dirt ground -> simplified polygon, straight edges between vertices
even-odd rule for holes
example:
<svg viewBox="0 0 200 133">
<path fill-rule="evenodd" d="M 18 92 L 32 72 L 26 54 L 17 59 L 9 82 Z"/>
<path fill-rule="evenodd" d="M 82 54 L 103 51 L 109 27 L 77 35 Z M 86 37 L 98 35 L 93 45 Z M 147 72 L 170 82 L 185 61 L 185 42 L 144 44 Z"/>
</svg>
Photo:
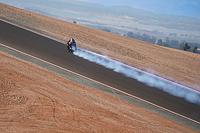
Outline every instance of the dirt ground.
<svg viewBox="0 0 200 133">
<path fill-rule="evenodd" d="M 74 132 L 78 133 L 85 132 L 117 132 L 121 133 L 146 132 L 177 132 L 183 133 L 194 132 L 198 132 L 190 128 L 158 115 L 139 107 L 125 102 L 119 99 L 104 93 L 60 77 L 59 75 L 28 62 L 26 62 L 11 56 L 0 51 L 0 126 L 0 132 Z"/>
<path fill-rule="evenodd" d="M 52 72 L 28 62 L 23 61 L 0 51 L 0 132 L 87 132 L 120 132 L 118 133 L 135 132 L 181 132 L 179 133 L 197 132 L 190 128 L 158 115 L 137 106 L 125 102 L 119 99 L 104 93 L 82 85 L 67 80 Z M 171 77 L 179 82 L 189 85 L 197 85 L 200 78 L 198 68 L 200 65 L 200 56 L 196 54 L 161 47 L 149 44 L 136 40 L 81 26 L 54 19 L 8 6 L 0 3 L 0 18 L 8 19 L 19 24 L 27 26 L 31 28 L 36 28 L 41 31 L 62 39 L 67 39 L 72 36 L 76 39 L 78 45 L 87 47 L 90 49 L 106 54 L 111 57 L 122 60 L 122 61 L 146 70 L 153 70 L 160 74 Z M 198 85 L 196 88 L 200 89 Z"/>
</svg>

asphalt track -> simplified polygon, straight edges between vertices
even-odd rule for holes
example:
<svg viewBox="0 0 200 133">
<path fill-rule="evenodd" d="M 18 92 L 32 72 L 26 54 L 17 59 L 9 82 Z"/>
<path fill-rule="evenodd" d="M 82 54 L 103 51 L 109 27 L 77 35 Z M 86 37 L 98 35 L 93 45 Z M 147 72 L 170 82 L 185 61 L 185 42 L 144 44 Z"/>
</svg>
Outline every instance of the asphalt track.
<svg viewBox="0 0 200 133">
<path fill-rule="evenodd" d="M 200 123 L 200 106 L 188 102 L 182 98 L 178 98 L 160 90 L 156 88 L 148 86 L 131 78 L 126 77 L 123 75 L 115 72 L 102 66 L 93 63 L 67 52 L 66 46 L 61 43 L 51 39 L 47 38 L 26 30 L 1 21 L 0 22 L 0 43 L 6 44 L 6 45 L 14 48 L 29 54 L 47 61 L 62 67 L 80 74 L 90 78 L 108 85 L 138 97 L 165 108 L 182 115 L 192 119 Z"/>
</svg>

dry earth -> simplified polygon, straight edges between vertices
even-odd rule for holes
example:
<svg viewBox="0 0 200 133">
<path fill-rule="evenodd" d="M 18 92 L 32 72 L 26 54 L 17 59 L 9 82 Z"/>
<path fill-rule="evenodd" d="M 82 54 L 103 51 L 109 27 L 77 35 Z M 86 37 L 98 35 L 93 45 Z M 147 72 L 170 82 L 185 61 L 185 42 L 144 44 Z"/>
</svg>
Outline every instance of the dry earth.
<svg viewBox="0 0 200 133">
<path fill-rule="evenodd" d="M 1 52 L 0 53 L 0 132 L 87 132 L 153 132 L 181 132 L 179 133 L 198 132 L 190 128 L 158 115 L 134 105 L 128 103 L 104 93 L 79 84 L 74 83 L 66 79 L 61 78 L 59 75 L 28 62 L 26 62 Z M 13 22 L 33 28 L 62 39 L 68 39 L 71 35 L 76 39 L 79 45 L 88 47 L 93 50 L 107 54 L 112 57 L 117 58 L 125 62 L 141 68 L 154 70 L 176 79 L 189 85 L 197 84 L 200 78 L 198 76 L 200 74 L 197 70 L 199 65 L 200 59 L 199 55 L 181 51 L 159 47 L 135 40 L 104 32 L 65 22 L 15 8 L 0 3 L 0 18 L 8 19 Z"/>
<path fill-rule="evenodd" d="M 16 8 L 0 3 L 0 18 L 6 19 L 10 21 L 14 22 L 20 25 L 28 27 L 34 29 L 43 33 L 51 35 L 64 40 L 67 40 L 71 37 L 75 38 L 79 46 L 82 46 L 90 49 L 107 55 L 110 57 L 117 59 L 134 66 L 154 73 L 161 76 L 166 77 L 177 82 L 187 85 L 196 89 L 200 90 L 200 69 L 199 71 L 200 63 L 200 55 L 198 54 L 168 48 L 154 45 L 133 39 L 117 35 L 102 31 L 89 28 L 75 24 L 70 23 L 60 20 L 41 15 Z"/>
<path fill-rule="evenodd" d="M 11 56 L 0 51 L 0 132 L 43 132 L 77 132 L 75 133 L 84 132 L 114 132 L 125 133 L 132 132 L 153 132 L 151 133 L 160 132 L 174 132 L 187 133 L 198 132 L 190 128 L 158 115 L 137 106 L 125 102 L 119 99 L 104 93 L 79 84 L 77 84 L 67 79 L 62 78 L 58 75 L 52 72 L 28 62 L 26 62 Z"/>
</svg>

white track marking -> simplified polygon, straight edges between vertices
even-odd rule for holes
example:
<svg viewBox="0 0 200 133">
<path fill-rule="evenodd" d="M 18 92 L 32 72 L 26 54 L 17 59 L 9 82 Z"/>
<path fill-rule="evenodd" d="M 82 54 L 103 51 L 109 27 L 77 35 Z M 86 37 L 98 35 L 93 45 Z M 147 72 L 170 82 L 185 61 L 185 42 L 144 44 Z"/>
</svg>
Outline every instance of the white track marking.
<svg viewBox="0 0 200 133">
<path fill-rule="evenodd" d="M 127 93 L 123 91 L 119 90 L 115 88 L 100 82 L 87 77 L 72 71 L 59 66 L 46 61 L 31 55 L 26 53 L 10 47 L 1 43 L 0 42 L 0 46 L 2 46 L 9 49 L 19 53 L 27 56 L 42 62 L 55 67 L 65 71 L 73 74 L 88 80 L 94 82 L 98 84 L 106 87 L 115 91 L 120 92 L 120 93 L 133 98 L 146 103 L 158 108 L 173 114 L 186 119 L 191 121 L 197 124 L 200 124 L 200 122 L 194 120 L 190 118 L 186 117 L 182 115 L 167 109 L 155 104 L 140 98 L 133 95 Z"/>
<path fill-rule="evenodd" d="M 177 113 L 162 107 L 140 98 L 127 93 L 110 86 L 107 85 L 92 79 L 77 73 L 61 67 L 46 61 L 39 58 L 33 56 L 26 53 L 10 47 L 5 45 L 1 43 L 0 44 L 0 45 L 7 48 L 22 54 L 30 57 L 43 62 L 50 65 L 63 70 L 65 71 L 73 74 L 86 79 L 101 85 L 113 90 L 114 90 L 128 96 L 136 99 L 146 103 L 163 110 L 178 116 L 184 118 L 200 125 L 200 122 L 194 120 Z M 182 86 L 187 89 L 194 91 L 198 91 L 196 92 L 200 93 L 200 91 L 192 89 L 188 87 L 182 85 L 160 77 L 144 71 L 139 69 L 120 62 L 117 63 L 119 63 L 123 65 L 134 69 L 147 74 L 152 75 L 161 79 L 163 79 L 168 82 Z M 18 25 L 7 21 L 2 19 L 0 19 L 2 21 L 10 24 L 21 28 L 34 33 L 59 42 L 61 43 L 65 43 L 65 42 L 58 39 L 56 39 L 52 37 L 42 34 L 32 30 Z M 80 50 L 82 50 L 99 56 L 113 61 L 117 62 L 116 60 L 112 59 L 109 58 L 99 54 L 83 49 Z"/>
</svg>

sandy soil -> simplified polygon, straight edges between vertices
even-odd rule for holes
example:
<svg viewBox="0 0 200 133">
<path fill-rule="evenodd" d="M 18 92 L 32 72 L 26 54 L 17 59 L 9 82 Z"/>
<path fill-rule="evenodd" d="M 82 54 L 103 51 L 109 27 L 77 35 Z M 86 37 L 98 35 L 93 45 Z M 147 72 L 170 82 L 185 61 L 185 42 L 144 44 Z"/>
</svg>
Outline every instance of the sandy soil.
<svg viewBox="0 0 200 133">
<path fill-rule="evenodd" d="M 23 61 L 2 52 L 0 52 L 0 117 L 0 132 L 75 132 L 117 132 L 121 133 L 136 132 L 180 132 L 180 133 L 197 132 L 185 126 L 155 114 L 149 111 L 125 102 L 119 99 L 104 93 L 62 78 L 58 75 L 52 72 L 39 67 L 31 63 Z"/>
<path fill-rule="evenodd" d="M 78 45 L 81 46 L 86 47 L 90 49 L 107 55 L 110 57 L 117 59 L 134 66 L 145 70 L 150 71 L 158 75 L 163 76 L 175 81 L 189 86 L 200 90 L 200 73 L 199 69 L 200 63 L 200 54 L 191 53 L 150 44 L 144 42 L 129 38 L 113 34 L 106 32 L 93 29 L 59 20 L 48 17 L 30 12 L 2 4 L 0 4 L 0 18 L 8 19 L 11 21 L 38 31 L 51 35 L 64 40 L 68 40 L 71 36 L 76 40 Z"/>
</svg>

